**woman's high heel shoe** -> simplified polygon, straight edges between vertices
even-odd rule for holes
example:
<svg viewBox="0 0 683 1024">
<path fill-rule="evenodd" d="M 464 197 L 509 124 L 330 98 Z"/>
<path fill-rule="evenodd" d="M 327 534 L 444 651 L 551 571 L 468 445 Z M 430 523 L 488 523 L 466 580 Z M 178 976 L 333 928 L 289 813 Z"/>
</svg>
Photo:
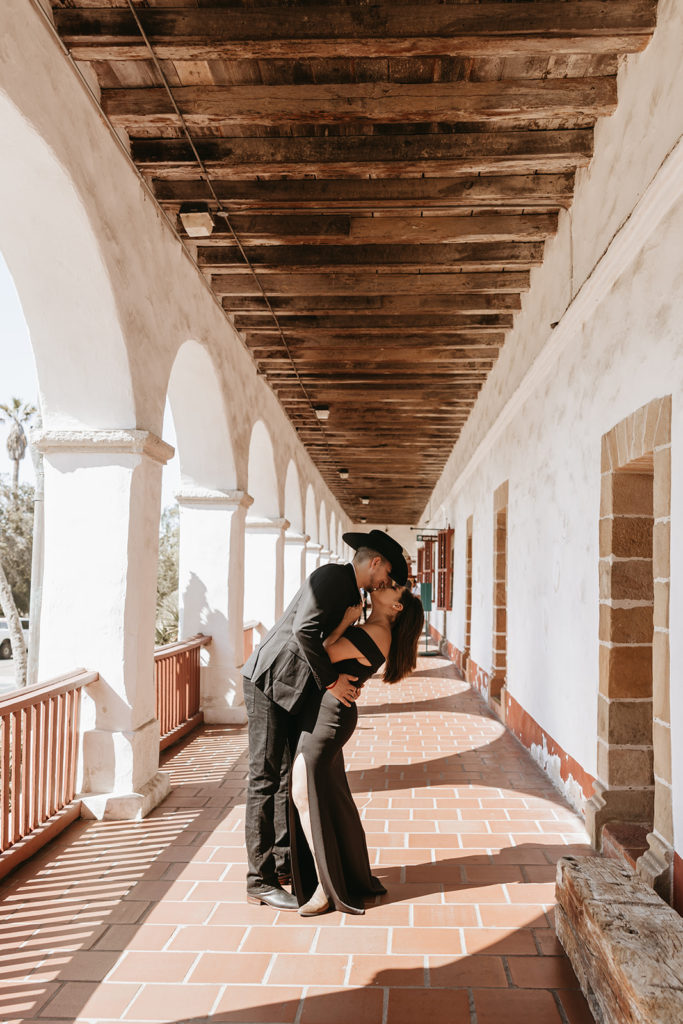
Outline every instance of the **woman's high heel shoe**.
<svg viewBox="0 0 683 1024">
<path fill-rule="evenodd" d="M 318 885 L 317 889 L 309 901 L 298 909 L 299 916 L 314 916 L 323 913 L 329 909 L 330 902 L 321 885 Z"/>
</svg>

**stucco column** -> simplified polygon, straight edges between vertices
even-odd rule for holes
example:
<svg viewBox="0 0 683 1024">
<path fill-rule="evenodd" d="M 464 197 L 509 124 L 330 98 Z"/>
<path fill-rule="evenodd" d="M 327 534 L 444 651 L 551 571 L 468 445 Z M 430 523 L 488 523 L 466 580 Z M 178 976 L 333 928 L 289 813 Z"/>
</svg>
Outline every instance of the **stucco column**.
<svg viewBox="0 0 683 1024">
<path fill-rule="evenodd" d="M 244 621 L 255 621 L 270 629 L 283 611 L 284 583 L 284 533 L 291 524 L 284 518 L 247 517 L 245 530 Z"/>
<path fill-rule="evenodd" d="M 38 431 L 34 442 L 45 458 L 45 544 L 39 680 L 46 680 L 81 666 L 98 671 L 101 678 L 84 693 L 81 716 L 82 752 L 78 783 L 86 815 L 110 819 L 141 818 L 170 791 L 168 775 L 159 771 L 159 725 L 155 714 L 154 641 L 158 539 L 162 468 L 174 452 L 171 447 L 146 430 Z"/>
<path fill-rule="evenodd" d="M 310 575 L 321 563 L 320 560 L 320 555 L 323 549 L 321 544 L 308 543 L 306 546 L 305 561 L 306 559 L 306 576 Z"/>
<path fill-rule="evenodd" d="M 307 535 L 289 531 L 285 534 L 284 543 L 284 608 L 288 605 L 301 586 L 306 574 L 306 543 L 310 539 Z"/>
<path fill-rule="evenodd" d="M 242 491 L 217 491 L 201 488 L 184 488 L 176 495 L 180 508 L 179 614 L 179 639 L 186 639 L 201 632 L 212 636 L 212 643 L 202 655 L 209 660 L 201 667 L 201 707 L 207 723 L 238 724 L 246 721 L 239 667 L 242 663 L 244 587 L 244 532 L 246 513 L 253 499 Z"/>
</svg>

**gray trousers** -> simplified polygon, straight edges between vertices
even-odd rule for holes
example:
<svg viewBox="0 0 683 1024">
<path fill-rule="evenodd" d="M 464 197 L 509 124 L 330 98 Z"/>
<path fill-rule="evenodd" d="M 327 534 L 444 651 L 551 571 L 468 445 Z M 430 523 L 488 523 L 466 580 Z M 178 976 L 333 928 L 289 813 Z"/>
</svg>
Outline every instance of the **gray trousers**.
<svg viewBox="0 0 683 1024">
<path fill-rule="evenodd" d="M 311 679 L 301 702 L 295 712 L 288 711 L 272 701 L 246 677 L 243 681 L 245 702 L 248 718 L 249 768 L 245 815 L 245 836 L 248 862 L 247 891 L 259 891 L 278 885 L 278 873 L 290 871 L 290 848 L 288 814 L 290 771 L 302 729 L 315 723 L 322 695 Z"/>
</svg>

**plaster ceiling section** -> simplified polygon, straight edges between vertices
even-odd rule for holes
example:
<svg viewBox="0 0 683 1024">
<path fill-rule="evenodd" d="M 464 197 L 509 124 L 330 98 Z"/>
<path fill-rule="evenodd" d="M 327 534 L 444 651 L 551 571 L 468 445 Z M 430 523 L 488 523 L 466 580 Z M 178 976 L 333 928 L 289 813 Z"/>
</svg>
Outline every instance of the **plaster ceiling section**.
<svg viewBox="0 0 683 1024">
<path fill-rule="evenodd" d="M 330 487 L 352 519 L 411 523 L 417 521 L 495 361 L 561 209 L 571 204 L 575 171 L 591 159 L 594 121 L 614 110 L 619 57 L 644 48 L 655 26 L 656 0 L 594 0 L 420 3 L 272 4 L 233 0 L 135 3 L 135 9 L 211 180 L 208 186 L 127 0 L 52 2 L 57 28 L 75 60 L 90 63 L 100 83 L 102 107 L 114 125 L 128 133 L 133 158 L 176 225 Z M 182 204 L 201 202 L 228 212 L 232 229 L 219 217 L 211 236 L 198 242 L 187 238 L 178 215 Z M 319 422 L 312 406 L 329 406 L 329 420 Z"/>
</svg>

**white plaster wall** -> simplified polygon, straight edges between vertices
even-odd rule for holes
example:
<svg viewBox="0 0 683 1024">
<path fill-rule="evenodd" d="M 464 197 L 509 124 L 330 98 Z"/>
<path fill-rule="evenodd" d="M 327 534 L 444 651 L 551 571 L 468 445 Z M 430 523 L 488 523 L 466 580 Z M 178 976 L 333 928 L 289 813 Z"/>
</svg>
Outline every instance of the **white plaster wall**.
<svg viewBox="0 0 683 1024">
<path fill-rule="evenodd" d="M 591 773 L 596 774 L 598 659 L 598 535 L 601 437 L 616 423 L 657 396 L 673 395 L 671 650 L 671 688 L 676 846 L 683 846 L 683 774 L 683 694 L 679 685 L 683 664 L 683 474 L 683 189 L 682 96 L 683 5 L 672 0 L 660 0 L 657 32 L 646 52 L 626 59 L 619 73 L 619 106 L 615 115 L 598 123 L 594 160 L 580 175 L 573 208 L 561 217 L 559 234 L 546 246 L 546 262 L 535 272 L 512 331 L 426 509 L 422 522 L 441 526 L 447 517 L 455 528 L 455 609 L 448 617 L 448 639 L 462 650 L 464 637 L 465 530 L 467 517 L 474 515 L 473 552 L 472 658 L 484 669 L 491 670 L 493 491 L 509 479 L 508 550 L 508 683 L 511 694 L 562 747 Z"/>
</svg>

